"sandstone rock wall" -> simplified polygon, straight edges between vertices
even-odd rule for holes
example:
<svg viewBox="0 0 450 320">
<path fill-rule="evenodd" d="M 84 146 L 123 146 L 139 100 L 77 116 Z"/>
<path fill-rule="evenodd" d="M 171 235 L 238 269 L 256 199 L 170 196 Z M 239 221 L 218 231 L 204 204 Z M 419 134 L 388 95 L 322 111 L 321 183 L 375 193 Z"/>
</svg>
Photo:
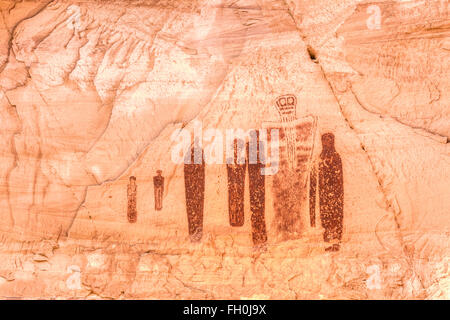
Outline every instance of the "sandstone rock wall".
<svg viewBox="0 0 450 320">
<path fill-rule="evenodd" d="M 0 150 L 0 209 L 1 223 L 0 296 L 30 298 L 151 298 L 172 299 L 195 298 L 331 299 L 335 298 L 370 299 L 449 298 L 449 195 L 450 166 L 449 61 L 449 1 L 358 1 L 255 0 L 141 1 L 5 1 L 1 2 L 0 31 Z M 252 239 L 252 210 L 249 191 L 249 175 L 245 177 L 244 226 L 231 227 L 228 214 L 227 169 L 225 162 L 206 164 L 203 234 L 200 242 L 190 241 L 186 211 L 184 165 L 172 160 L 182 132 L 192 134 L 202 127 L 204 152 L 212 156 L 217 145 L 225 145 L 226 131 L 232 129 L 261 129 L 264 123 L 280 123 L 276 100 L 287 93 L 296 96 L 296 119 L 315 119 L 309 168 L 321 161 L 322 134 L 334 133 L 336 149 L 342 159 L 343 185 L 343 228 L 339 251 L 329 252 L 323 240 L 324 228 L 316 209 L 316 227 L 310 227 L 308 194 L 311 183 L 292 183 L 299 197 L 291 195 L 295 210 L 278 201 L 276 177 L 265 176 L 265 217 L 267 244 L 255 248 Z M 285 239 L 277 228 L 276 206 L 289 209 L 301 228 Z M 127 220 L 129 177 L 136 176 L 136 223 Z M 155 210 L 154 179 L 157 170 L 162 170 L 164 178 L 163 210 Z"/>
</svg>

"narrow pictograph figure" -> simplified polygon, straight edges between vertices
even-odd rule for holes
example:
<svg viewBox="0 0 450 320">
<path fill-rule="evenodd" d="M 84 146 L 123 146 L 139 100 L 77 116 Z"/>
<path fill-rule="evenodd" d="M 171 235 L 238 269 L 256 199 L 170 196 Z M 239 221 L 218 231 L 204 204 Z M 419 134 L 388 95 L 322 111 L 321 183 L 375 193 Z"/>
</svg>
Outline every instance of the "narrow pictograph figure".
<svg viewBox="0 0 450 320">
<path fill-rule="evenodd" d="M 137 192 L 136 177 L 132 176 L 129 179 L 129 183 L 127 189 L 128 204 L 127 211 L 127 217 L 129 222 L 134 224 L 137 220 L 137 202 L 136 204 L 137 196 Z"/>
<path fill-rule="evenodd" d="M 316 216 L 315 212 L 316 198 L 316 190 L 317 184 L 316 169 L 314 165 L 311 170 L 310 179 L 309 200 L 310 221 L 311 228 L 316 226 Z"/>
<path fill-rule="evenodd" d="M 247 146 L 249 162 L 248 166 L 249 176 L 250 206 L 251 212 L 252 238 L 254 245 L 258 246 L 267 242 L 267 236 L 265 218 L 265 175 L 262 174 L 261 169 L 264 165 L 263 159 L 261 158 L 265 151 L 260 149 L 267 147 L 260 143 L 258 131 L 253 131 L 250 138 L 251 140 L 248 148 Z"/>
<path fill-rule="evenodd" d="M 194 145 L 187 154 L 185 159 L 184 170 L 186 204 L 189 234 L 192 242 L 196 242 L 200 241 L 202 237 L 203 227 L 204 194 L 205 190 L 205 163 L 202 149 L 198 144 L 198 140 L 196 140 Z"/>
<path fill-rule="evenodd" d="M 245 157 L 240 162 L 238 158 L 245 147 L 245 142 L 241 140 L 235 139 L 234 142 L 234 158 L 231 163 L 227 164 L 228 192 L 228 198 L 229 220 L 230 225 L 235 227 L 244 225 L 244 196 L 245 176 L 246 164 Z"/>
<path fill-rule="evenodd" d="M 318 189 L 320 218 L 322 226 L 325 229 L 323 237 L 324 241 L 328 243 L 332 242 L 332 245 L 326 248 L 326 251 L 338 251 L 340 247 L 340 242 L 342 238 L 343 224 L 343 211 L 344 199 L 343 176 L 342 161 L 334 146 L 334 135 L 331 133 L 326 133 L 322 135 L 322 152 L 320 155 L 318 170 Z M 316 187 L 317 182 L 316 175 L 316 170 L 313 170 L 310 178 L 310 215 L 311 219 L 315 219 Z"/>
<path fill-rule="evenodd" d="M 154 188 L 155 206 L 155 210 L 158 211 L 162 210 L 162 205 L 164 190 L 164 178 L 162 175 L 162 170 L 157 170 L 157 175 L 153 177 Z"/>
</svg>

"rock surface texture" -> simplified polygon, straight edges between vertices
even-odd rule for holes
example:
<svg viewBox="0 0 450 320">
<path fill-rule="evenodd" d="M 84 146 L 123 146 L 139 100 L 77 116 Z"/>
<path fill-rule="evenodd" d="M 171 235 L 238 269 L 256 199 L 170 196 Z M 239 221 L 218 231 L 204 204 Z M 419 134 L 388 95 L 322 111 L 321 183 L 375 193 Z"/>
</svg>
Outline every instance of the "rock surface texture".
<svg viewBox="0 0 450 320">
<path fill-rule="evenodd" d="M 0 298 L 132 299 L 450 299 L 450 13 L 448 0 L 229 0 L 142 0 L 138 1 L 0 0 Z"/>
</svg>

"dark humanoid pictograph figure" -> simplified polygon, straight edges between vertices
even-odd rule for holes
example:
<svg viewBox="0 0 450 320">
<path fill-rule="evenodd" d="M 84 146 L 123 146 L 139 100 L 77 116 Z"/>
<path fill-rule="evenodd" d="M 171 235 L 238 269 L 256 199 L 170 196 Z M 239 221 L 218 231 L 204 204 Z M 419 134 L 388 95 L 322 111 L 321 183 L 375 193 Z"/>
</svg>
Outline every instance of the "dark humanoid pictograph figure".
<svg viewBox="0 0 450 320">
<path fill-rule="evenodd" d="M 265 218 L 265 177 L 260 170 L 264 167 L 264 162 L 262 158 L 264 151 L 259 148 L 264 146 L 260 143 L 258 131 L 253 131 L 250 138 L 251 140 L 248 148 L 247 146 L 249 163 L 248 166 L 249 176 L 250 208 L 252 213 L 251 217 L 252 231 L 252 238 L 254 245 L 258 246 L 267 242 L 267 236 Z"/>
<path fill-rule="evenodd" d="M 129 179 L 129 183 L 127 189 L 128 204 L 127 213 L 127 217 L 129 222 L 134 224 L 137 220 L 137 205 L 136 200 L 137 192 L 136 177 L 132 176 Z"/>
<path fill-rule="evenodd" d="M 245 153 L 245 142 L 241 140 L 235 139 L 234 142 L 234 159 L 230 159 L 232 163 L 227 164 L 228 193 L 229 224 L 236 227 L 244 225 L 244 195 L 245 177 L 246 163 L 245 156 L 239 162 L 238 159 L 241 150 Z"/>
<path fill-rule="evenodd" d="M 322 135 L 322 152 L 320 155 L 318 170 L 318 189 L 320 216 L 321 224 L 325 230 L 323 236 L 325 243 L 333 242 L 331 246 L 326 248 L 326 251 L 338 251 L 340 247 L 340 242 L 342 237 L 343 225 L 343 211 L 344 199 L 343 176 L 343 172 L 341 159 L 334 146 L 334 135 L 331 133 L 326 133 Z M 311 226 L 315 227 L 315 207 L 316 199 L 317 173 L 314 167 L 310 177 L 310 216 Z"/>
<path fill-rule="evenodd" d="M 234 160 L 233 164 L 227 164 L 228 182 L 228 191 L 230 226 L 244 226 L 244 220 L 245 171 L 248 164 L 249 180 L 250 206 L 251 215 L 252 239 L 255 246 L 259 246 L 267 242 L 267 238 L 265 218 L 265 177 L 261 172 L 265 162 L 261 159 L 264 150 L 260 150 L 259 131 L 253 131 L 250 135 L 250 143 L 247 143 L 246 148 L 247 157 L 244 157 L 238 161 L 238 157 L 241 150 L 244 150 L 245 142 L 239 139 L 234 140 Z"/>
<path fill-rule="evenodd" d="M 162 176 L 162 172 L 161 170 L 157 170 L 157 175 L 153 177 L 154 188 L 155 206 L 155 210 L 158 211 L 162 210 L 162 205 L 164 190 L 164 177 Z"/>
<path fill-rule="evenodd" d="M 205 188 L 205 163 L 202 149 L 198 144 L 197 140 L 195 144 L 186 155 L 184 167 L 185 190 L 187 215 L 188 221 L 188 228 L 191 241 L 196 242 L 200 241 L 202 237 L 203 225 L 204 196 Z"/>
</svg>

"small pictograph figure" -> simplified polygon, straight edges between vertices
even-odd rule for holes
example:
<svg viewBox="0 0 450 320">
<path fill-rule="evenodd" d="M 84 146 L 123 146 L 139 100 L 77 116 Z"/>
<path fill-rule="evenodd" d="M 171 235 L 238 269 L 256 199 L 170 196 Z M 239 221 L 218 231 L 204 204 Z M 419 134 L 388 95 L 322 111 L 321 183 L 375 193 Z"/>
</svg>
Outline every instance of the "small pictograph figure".
<svg viewBox="0 0 450 320">
<path fill-rule="evenodd" d="M 136 202 L 137 192 L 136 177 L 132 176 L 129 179 L 129 183 L 127 189 L 128 204 L 127 211 L 127 217 L 129 222 L 134 224 L 137 220 L 137 204 Z"/>
<path fill-rule="evenodd" d="M 153 177 L 154 188 L 155 206 L 155 210 L 158 211 L 162 210 L 163 205 L 162 204 L 163 200 L 164 188 L 164 178 L 162 175 L 162 170 L 157 170 L 157 175 Z"/>
<path fill-rule="evenodd" d="M 322 154 L 321 152 L 318 168 L 318 189 L 320 218 L 322 226 L 325 229 L 323 238 L 326 243 L 331 243 L 333 244 L 325 249 L 327 251 L 338 251 L 340 247 L 340 242 L 342 237 L 343 225 L 343 211 L 344 199 L 343 176 L 342 161 L 334 146 L 334 135 L 331 133 L 326 133 L 322 135 Z M 310 216 L 311 226 L 315 227 L 315 208 L 316 200 L 317 176 L 316 168 L 313 168 L 310 177 Z"/>
<path fill-rule="evenodd" d="M 204 204 L 205 182 L 205 166 L 203 150 L 199 145 L 197 139 L 194 145 L 189 152 L 187 152 L 185 159 L 184 170 L 185 188 L 186 206 L 188 222 L 188 227 L 190 239 L 193 242 L 197 242 L 201 240 L 203 231 L 203 216 Z"/>
</svg>

